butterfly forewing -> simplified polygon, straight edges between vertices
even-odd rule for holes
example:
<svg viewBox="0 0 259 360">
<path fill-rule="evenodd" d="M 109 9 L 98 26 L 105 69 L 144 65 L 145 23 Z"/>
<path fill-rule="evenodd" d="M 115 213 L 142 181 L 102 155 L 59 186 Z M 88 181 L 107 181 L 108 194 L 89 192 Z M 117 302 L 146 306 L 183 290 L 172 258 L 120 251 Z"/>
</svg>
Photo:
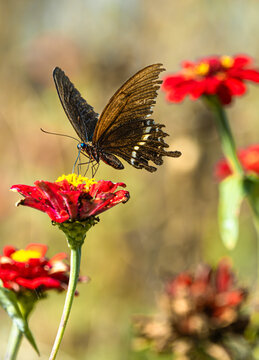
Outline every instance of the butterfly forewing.
<svg viewBox="0 0 259 360">
<path fill-rule="evenodd" d="M 83 142 L 91 141 L 92 139 L 96 124 L 98 120 L 98 114 L 94 112 L 93 107 L 88 104 L 82 97 L 80 93 L 74 86 L 70 80 L 60 68 L 56 67 L 53 72 L 53 76 L 57 91 L 61 102 L 65 112 L 67 116 L 75 130 L 77 134 Z"/>
<path fill-rule="evenodd" d="M 178 157 L 181 153 L 177 151 L 167 152 L 164 148 L 168 147 L 163 138 L 168 135 L 162 131 L 163 124 L 155 124 L 154 120 L 149 118 L 152 113 L 152 107 L 155 103 L 155 99 L 157 95 L 157 91 L 160 87 L 161 82 L 158 78 L 160 73 L 164 70 L 161 64 L 153 64 L 141 70 L 128 80 L 113 96 L 103 111 L 96 126 L 93 137 L 93 143 L 100 150 L 117 155 L 121 157 L 136 168 L 144 168 L 152 173 L 156 168 L 148 164 L 149 160 L 153 161 L 156 165 L 161 165 L 163 162 L 162 156 Z"/>
<path fill-rule="evenodd" d="M 94 143 L 103 142 L 106 132 L 108 132 L 118 125 L 122 125 L 130 117 L 133 121 L 135 116 L 141 115 L 144 118 L 152 113 L 151 106 L 155 104 L 155 99 L 157 95 L 157 90 L 159 89 L 161 81 L 158 79 L 160 72 L 164 70 L 161 64 L 154 64 L 149 66 L 148 66 L 138 72 L 125 82 L 116 92 L 109 101 L 102 113 L 99 120 L 94 133 L 93 140 Z"/>
</svg>

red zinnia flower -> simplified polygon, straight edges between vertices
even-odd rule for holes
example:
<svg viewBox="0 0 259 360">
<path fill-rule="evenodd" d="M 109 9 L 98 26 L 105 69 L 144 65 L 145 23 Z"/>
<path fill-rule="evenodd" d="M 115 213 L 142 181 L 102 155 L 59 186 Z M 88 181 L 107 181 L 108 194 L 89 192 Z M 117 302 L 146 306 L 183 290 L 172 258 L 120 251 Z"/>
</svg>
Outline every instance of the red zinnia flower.
<svg viewBox="0 0 259 360">
<path fill-rule="evenodd" d="M 69 279 L 69 266 L 62 261 L 68 256 L 64 253 L 57 254 L 49 260 L 45 255 L 47 250 L 47 246 L 42 244 L 30 244 L 24 249 L 19 250 L 12 246 L 6 246 L 3 251 L 3 255 L 0 255 L 0 278 L 3 282 L 3 286 L 16 292 L 22 293 L 26 290 L 33 290 L 35 289 L 43 291 L 50 289 L 55 289 L 61 291 L 67 288 L 67 286 Z"/>
<path fill-rule="evenodd" d="M 125 187 L 125 183 L 115 183 L 103 180 L 97 181 L 73 174 L 58 178 L 56 182 L 36 181 L 35 186 L 21 185 L 13 185 L 10 190 L 16 190 L 25 197 L 16 205 L 23 205 L 31 207 L 47 213 L 52 220 L 58 223 L 62 223 L 69 220 L 76 221 L 83 221 L 90 217 L 95 216 L 122 202 L 125 203 L 129 198 L 129 192 L 124 190 L 114 191 L 120 186 Z"/>
<path fill-rule="evenodd" d="M 241 164 L 243 168 L 246 173 L 253 173 L 257 175 L 259 175 L 259 144 L 255 144 L 250 146 L 245 149 L 241 149 L 238 153 L 238 157 Z M 222 159 L 216 164 L 215 169 L 215 176 L 220 180 L 222 180 L 228 176 L 232 174 L 231 168 L 230 167 L 226 159 Z"/>
<path fill-rule="evenodd" d="M 162 87 L 163 90 L 167 92 L 167 100 L 171 102 L 181 102 L 188 94 L 193 101 L 203 95 L 217 95 L 221 103 L 224 105 L 230 104 L 233 96 L 238 96 L 243 95 L 246 91 L 246 86 L 244 82 L 246 80 L 258 83 L 259 81 L 259 71 L 251 66 L 252 62 L 252 58 L 243 55 L 239 55 L 234 57 L 226 56 L 213 56 L 204 58 L 196 62 L 184 62 L 182 71 L 174 75 L 170 75 L 165 78 Z"/>
</svg>

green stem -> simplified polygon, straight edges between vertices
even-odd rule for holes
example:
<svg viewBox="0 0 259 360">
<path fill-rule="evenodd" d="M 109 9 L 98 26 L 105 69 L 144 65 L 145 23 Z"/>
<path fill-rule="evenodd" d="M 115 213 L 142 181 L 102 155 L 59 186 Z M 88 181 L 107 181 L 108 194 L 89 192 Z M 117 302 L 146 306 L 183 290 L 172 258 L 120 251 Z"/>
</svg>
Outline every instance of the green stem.
<svg viewBox="0 0 259 360">
<path fill-rule="evenodd" d="M 60 323 L 54 344 L 50 355 L 49 360 L 55 360 L 64 334 L 64 333 L 68 320 L 72 305 L 78 279 L 80 267 L 81 255 L 81 244 L 77 247 L 71 248 L 70 267 L 70 275 L 68 288 L 65 302 L 61 319 Z"/>
<path fill-rule="evenodd" d="M 217 98 L 218 97 L 209 96 L 211 97 L 205 97 L 207 103 L 214 113 L 215 115 L 216 123 L 218 130 L 222 146 L 223 152 L 229 163 L 231 168 L 232 172 L 240 176 L 244 176 L 244 172 L 242 167 L 237 156 L 235 143 L 229 124 L 226 113 L 224 109 Z"/>
<path fill-rule="evenodd" d="M 254 195 L 249 194 L 248 199 L 249 202 L 254 214 L 253 219 L 254 224 L 257 236 L 257 285 L 259 282 L 259 213 L 258 204 L 256 204 L 255 200 L 253 196 Z"/>
<path fill-rule="evenodd" d="M 18 328 L 14 322 L 13 323 L 12 328 L 10 334 L 6 352 L 4 360 L 15 360 L 21 343 L 22 337 L 23 336 L 21 331 Z"/>
</svg>

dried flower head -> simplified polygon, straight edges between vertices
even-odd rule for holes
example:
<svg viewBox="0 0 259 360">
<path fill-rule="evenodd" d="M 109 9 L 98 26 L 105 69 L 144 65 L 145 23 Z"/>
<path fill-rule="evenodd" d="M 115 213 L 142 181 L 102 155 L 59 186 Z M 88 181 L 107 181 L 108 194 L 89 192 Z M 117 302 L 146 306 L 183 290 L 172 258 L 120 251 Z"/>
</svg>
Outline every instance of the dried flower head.
<svg viewBox="0 0 259 360">
<path fill-rule="evenodd" d="M 185 356 L 186 359 L 192 359 L 191 354 L 195 353 L 201 347 L 207 354 L 214 349 L 216 344 L 219 353 L 226 352 L 224 348 L 223 341 L 226 335 L 242 335 L 248 324 L 248 317 L 243 315 L 240 310 L 246 298 L 247 294 L 245 290 L 235 284 L 233 271 L 232 273 L 228 260 L 224 259 L 219 263 L 218 267 L 214 270 L 209 266 L 205 265 L 200 265 L 194 274 L 187 272 L 181 273 L 166 283 L 165 289 L 164 293 L 160 296 L 159 303 L 160 313 L 155 316 L 139 316 L 135 318 L 135 326 L 138 339 L 146 340 L 158 352 L 172 353 L 176 356 Z M 200 357 L 192 357 L 196 359 Z"/>
</svg>

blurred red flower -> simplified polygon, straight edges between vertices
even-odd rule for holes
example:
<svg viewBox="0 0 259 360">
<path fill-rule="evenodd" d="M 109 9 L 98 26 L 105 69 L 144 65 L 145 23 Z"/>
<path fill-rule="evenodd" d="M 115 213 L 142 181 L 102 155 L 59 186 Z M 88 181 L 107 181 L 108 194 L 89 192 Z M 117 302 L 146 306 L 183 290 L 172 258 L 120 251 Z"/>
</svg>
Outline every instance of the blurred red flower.
<svg viewBox="0 0 259 360">
<path fill-rule="evenodd" d="M 114 191 L 120 186 L 125 187 L 125 183 L 115 183 L 103 180 L 97 181 L 73 174 L 60 177 L 56 182 L 36 181 L 35 186 L 21 185 L 12 185 L 11 190 L 17 191 L 25 197 L 16 204 L 23 205 L 31 207 L 47 213 L 52 220 L 58 223 L 62 223 L 69 220 L 76 221 L 82 221 L 88 218 L 99 214 L 120 203 L 125 203 L 129 198 L 129 192 L 124 190 Z"/>
<path fill-rule="evenodd" d="M 22 293 L 27 290 L 36 290 L 45 291 L 49 289 L 55 289 L 61 291 L 66 289 L 69 279 L 69 266 L 62 261 L 68 256 L 64 253 L 57 254 L 49 260 L 45 255 L 47 250 L 47 246 L 42 244 L 30 244 L 24 249 L 19 250 L 12 246 L 6 246 L 3 250 L 3 255 L 0 255 L 0 278 L 3 282 L 3 286 L 16 292 Z"/>
<path fill-rule="evenodd" d="M 198 356 L 202 353 L 211 354 L 211 350 L 217 345 L 221 355 L 214 358 L 219 359 L 229 359 L 231 358 L 221 356 L 224 350 L 224 354 L 227 348 L 225 340 L 232 336 L 240 340 L 244 341 L 244 333 L 249 323 L 249 317 L 242 313 L 242 308 L 247 296 L 247 291 L 236 285 L 233 272 L 227 259 L 222 259 L 215 270 L 207 265 L 200 265 L 194 273 L 185 272 L 181 273 L 166 283 L 165 290 L 159 297 L 159 312 L 152 316 L 136 316 L 134 321 L 136 332 L 136 348 L 145 346 L 159 353 L 173 353 L 177 359 L 193 359 L 193 354 L 197 354 L 195 359 L 204 358 Z M 201 353 L 197 349 L 202 349 Z"/>
<path fill-rule="evenodd" d="M 233 321 L 237 316 L 237 312 L 240 305 L 246 298 L 246 292 L 241 288 L 235 286 L 234 279 L 234 275 L 231 270 L 229 262 L 225 259 L 223 259 L 215 270 L 206 265 L 202 265 L 199 267 L 194 275 L 187 273 L 181 273 L 166 285 L 166 291 L 169 297 L 171 303 L 179 303 L 179 299 L 187 301 L 189 305 L 185 307 L 186 311 L 185 317 L 190 310 L 189 317 L 195 313 L 206 314 L 207 320 L 212 323 L 216 322 L 218 326 L 226 326 L 226 324 Z M 210 327 L 214 328 L 215 324 Z"/>
<path fill-rule="evenodd" d="M 258 83 L 259 81 L 259 71 L 252 66 L 252 58 L 244 55 L 238 55 L 233 57 L 227 56 L 216 56 L 206 57 L 194 62 L 185 61 L 182 65 L 183 68 L 180 72 L 173 75 L 168 75 L 164 80 L 162 88 L 167 94 L 167 100 L 170 102 L 181 102 L 188 94 L 192 100 L 195 100 L 203 95 L 217 95 L 221 103 L 224 105 L 230 104 L 233 96 L 242 96 L 246 91 L 246 86 L 244 81 L 252 81 Z"/>
<path fill-rule="evenodd" d="M 257 175 L 259 175 L 259 144 L 255 144 L 248 147 L 239 151 L 238 152 L 238 157 L 241 164 L 243 168 L 246 173 L 253 173 Z M 217 179 L 221 181 L 232 173 L 231 169 L 226 159 L 222 159 L 216 164 L 215 169 L 215 175 Z"/>
</svg>

